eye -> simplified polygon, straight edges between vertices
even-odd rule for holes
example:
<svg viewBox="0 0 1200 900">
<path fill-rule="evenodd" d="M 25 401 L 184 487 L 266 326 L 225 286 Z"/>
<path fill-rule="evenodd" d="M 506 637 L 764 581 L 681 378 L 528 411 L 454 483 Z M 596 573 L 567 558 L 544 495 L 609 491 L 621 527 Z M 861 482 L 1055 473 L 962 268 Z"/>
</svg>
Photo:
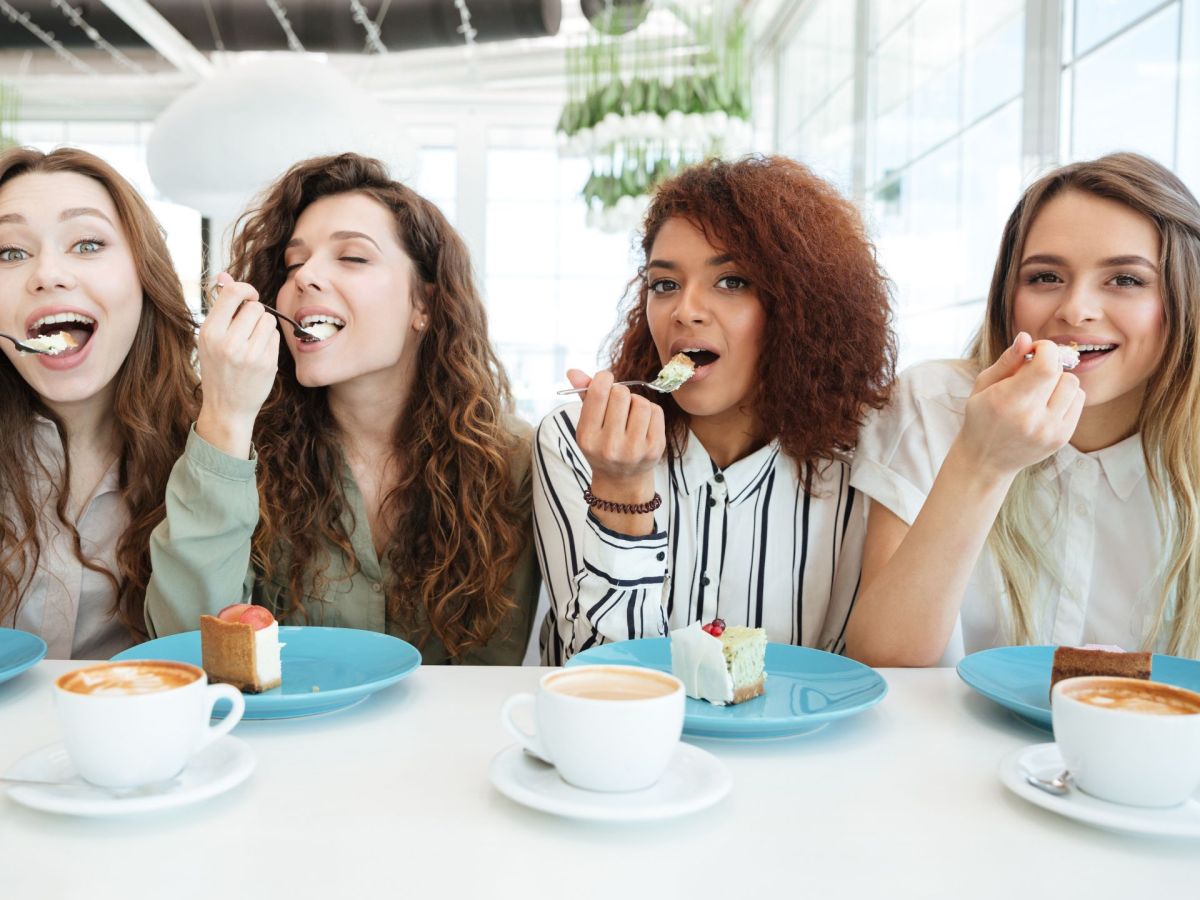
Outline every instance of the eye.
<svg viewBox="0 0 1200 900">
<path fill-rule="evenodd" d="M 1139 287 L 1145 285 L 1145 281 L 1133 275 L 1123 273 L 1115 276 L 1111 279 L 1111 283 L 1121 287 Z"/>
<path fill-rule="evenodd" d="M 285 275 L 290 276 L 291 273 L 302 266 L 304 264 L 301 262 L 294 262 L 296 263 L 287 264 L 285 263 L 284 267 L 284 271 Z"/>
<path fill-rule="evenodd" d="M 670 279 L 662 278 L 651 282 L 649 286 L 650 291 L 657 294 L 662 294 L 671 291 L 680 289 L 678 283 Z"/>
<path fill-rule="evenodd" d="M 98 252 L 105 246 L 105 242 L 96 238 L 90 238 L 78 241 L 72 248 L 72 251 L 85 255 L 93 254 Z"/>
<path fill-rule="evenodd" d="M 355 263 L 364 264 L 368 261 L 364 258 L 352 256 L 343 256 L 339 258 L 343 261 Z"/>
<path fill-rule="evenodd" d="M 728 290 L 738 290 L 743 289 L 749 286 L 749 282 L 745 279 L 739 276 L 733 275 L 725 276 L 718 280 L 715 286 Z"/>
<path fill-rule="evenodd" d="M 22 249 L 15 247 L 4 247 L 0 249 L 0 262 L 10 262 L 21 261 L 28 258 L 28 253 Z"/>
<path fill-rule="evenodd" d="M 1062 279 L 1054 272 L 1039 272 L 1026 277 L 1026 282 L 1030 284 L 1043 284 L 1062 283 Z"/>
</svg>

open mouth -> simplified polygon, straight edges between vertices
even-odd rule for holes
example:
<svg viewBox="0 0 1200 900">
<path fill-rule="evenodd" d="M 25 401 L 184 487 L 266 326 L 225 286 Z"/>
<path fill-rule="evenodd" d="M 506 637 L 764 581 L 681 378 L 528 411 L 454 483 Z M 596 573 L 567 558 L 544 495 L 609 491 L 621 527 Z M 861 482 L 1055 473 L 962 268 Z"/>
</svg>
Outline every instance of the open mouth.
<svg viewBox="0 0 1200 900">
<path fill-rule="evenodd" d="M 97 321 L 80 313 L 65 312 L 42 317 L 34 321 L 27 330 L 26 339 L 35 343 L 55 356 L 67 356 L 79 353 L 94 335 Z"/>
<path fill-rule="evenodd" d="M 687 348 L 682 348 L 681 352 L 689 358 L 697 369 L 713 363 L 719 359 L 719 354 L 707 349 Z"/>
<path fill-rule="evenodd" d="M 335 317 L 326 315 L 312 315 L 303 317 L 299 320 L 302 327 L 318 342 L 326 340 L 332 337 L 345 327 L 346 322 Z"/>
</svg>

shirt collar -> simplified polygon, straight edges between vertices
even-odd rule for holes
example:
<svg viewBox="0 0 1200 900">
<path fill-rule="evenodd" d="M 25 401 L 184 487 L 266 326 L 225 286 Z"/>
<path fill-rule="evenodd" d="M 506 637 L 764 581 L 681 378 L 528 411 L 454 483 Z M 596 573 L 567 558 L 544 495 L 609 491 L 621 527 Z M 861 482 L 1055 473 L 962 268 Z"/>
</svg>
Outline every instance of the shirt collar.
<svg viewBox="0 0 1200 900">
<path fill-rule="evenodd" d="M 1128 500 L 1136 486 L 1146 474 L 1145 458 L 1140 434 L 1135 434 L 1109 447 L 1089 453 L 1083 453 L 1068 444 L 1055 453 L 1043 471 L 1047 477 L 1059 478 L 1073 465 L 1086 464 L 1091 461 L 1097 462 L 1112 489 L 1122 501 Z"/>
<path fill-rule="evenodd" d="M 780 448 L 777 440 L 769 443 L 743 458 L 722 469 L 717 466 L 694 433 L 688 430 L 685 445 L 679 457 L 673 460 L 671 469 L 672 479 L 686 494 L 690 495 L 704 486 L 723 483 L 728 492 L 730 503 L 736 504 L 753 494 L 764 481 L 772 469 Z"/>
</svg>

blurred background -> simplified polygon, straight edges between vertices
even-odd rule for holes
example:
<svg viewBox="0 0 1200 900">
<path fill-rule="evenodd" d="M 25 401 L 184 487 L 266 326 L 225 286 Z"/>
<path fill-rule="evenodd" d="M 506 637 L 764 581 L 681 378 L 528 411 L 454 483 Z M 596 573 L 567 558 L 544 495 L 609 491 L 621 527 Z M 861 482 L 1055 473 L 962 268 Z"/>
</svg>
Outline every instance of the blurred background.
<svg viewBox="0 0 1200 900">
<path fill-rule="evenodd" d="M 1200 192 L 1200 0 L 728 0 L 724 2 L 576 0 L 0 0 L 0 144 L 75 145 L 105 157 L 152 201 L 194 306 L 205 278 L 221 267 L 231 223 L 257 190 L 297 158 L 346 148 L 374 154 L 441 208 L 471 247 L 497 347 L 513 378 L 521 413 L 533 421 L 553 407 L 567 366 L 594 368 L 635 265 L 636 221 L 655 179 L 709 153 L 782 152 L 814 167 L 860 205 L 894 285 L 902 364 L 960 354 L 979 320 L 1001 227 L 1024 185 L 1051 166 L 1120 149 L 1141 151 L 1169 166 Z"/>
</svg>

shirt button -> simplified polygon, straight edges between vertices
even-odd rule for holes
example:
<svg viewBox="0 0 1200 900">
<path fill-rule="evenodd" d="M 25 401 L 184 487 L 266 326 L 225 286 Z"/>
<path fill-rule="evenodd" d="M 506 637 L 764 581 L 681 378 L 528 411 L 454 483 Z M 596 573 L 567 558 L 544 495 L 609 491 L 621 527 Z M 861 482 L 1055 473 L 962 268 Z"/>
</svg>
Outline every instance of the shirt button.
<svg viewBox="0 0 1200 900">
<path fill-rule="evenodd" d="M 715 507 L 717 501 L 713 498 L 711 496 L 708 500 L 708 505 L 711 509 L 711 507 Z"/>
<path fill-rule="evenodd" d="M 707 586 L 710 584 L 710 580 L 708 576 L 704 575 L 701 580 L 702 585 Z"/>
<path fill-rule="evenodd" d="M 719 472 L 714 475 L 714 480 L 719 483 L 723 483 L 725 479 L 723 473 Z"/>
<path fill-rule="evenodd" d="M 383 587 L 381 583 L 376 582 L 371 584 L 371 590 L 376 593 L 382 593 Z"/>
<path fill-rule="evenodd" d="M 659 561 L 663 561 L 665 558 L 665 553 L 663 552 L 658 552 L 656 555 L 656 559 Z"/>
</svg>

